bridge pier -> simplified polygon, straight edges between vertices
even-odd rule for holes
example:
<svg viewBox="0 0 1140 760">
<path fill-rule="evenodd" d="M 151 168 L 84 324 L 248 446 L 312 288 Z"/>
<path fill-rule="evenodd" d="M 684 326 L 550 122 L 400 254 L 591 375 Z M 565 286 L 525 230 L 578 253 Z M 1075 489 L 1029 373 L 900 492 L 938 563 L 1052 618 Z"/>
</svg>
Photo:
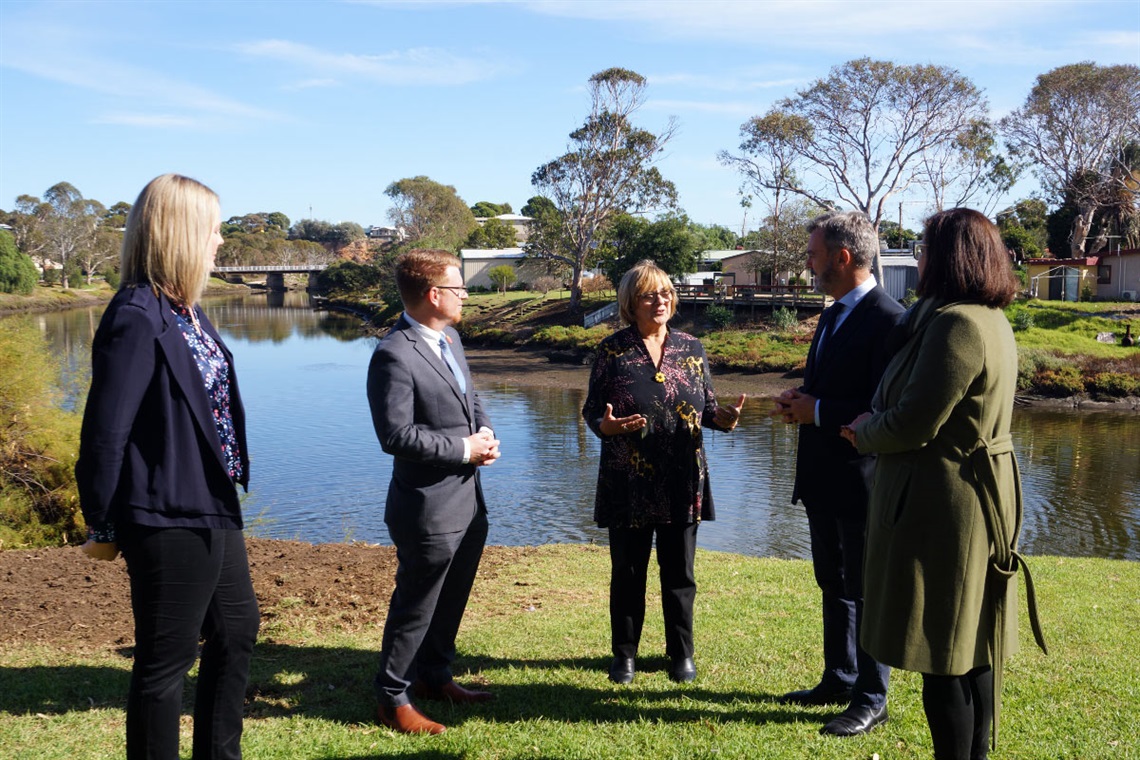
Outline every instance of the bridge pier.
<svg viewBox="0 0 1140 760">
<path fill-rule="evenodd" d="M 284 274 L 279 272 L 271 272 L 266 274 L 266 285 L 267 289 L 281 291 L 285 290 L 284 278 Z"/>
<path fill-rule="evenodd" d="M 310 272 L 308 276 L 308 281 L 307 290 L 312 291 L 318 291 L 318 278 L 319 272 Z"/>
</svg>

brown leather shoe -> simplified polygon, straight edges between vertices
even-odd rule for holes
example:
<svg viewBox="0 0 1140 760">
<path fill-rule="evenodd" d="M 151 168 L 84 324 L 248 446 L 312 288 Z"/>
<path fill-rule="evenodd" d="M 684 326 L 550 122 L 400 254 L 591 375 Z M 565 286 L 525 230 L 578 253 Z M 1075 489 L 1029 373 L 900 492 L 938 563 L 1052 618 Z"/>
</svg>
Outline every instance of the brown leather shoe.
<svg viewBox="0 0 1140 760">
<path fill-rule="evenodd" d="M 416 698 L 434 700 L 445 700 L 455 704 L 472 704 L 489 702 L 495 700 L 495 695 L 486 691 L 470 690 L 463 687 L 453 681 L 449 681 L 437 687 L 433 687 L 422 681 L 417 680 L 413 685 L 412 692 Z"/>
<path fill-rule="evenodd" d="M 447 730 L 445 726 L 431 720 L 421 713 L 414 705 L 409 703 L 398 707 L 380 705 L 377 709 L 377 721 L 382 725 L 401 733 L 416 734 L 422 733 L 431 734 L 440 734 Z"/>
</svg>

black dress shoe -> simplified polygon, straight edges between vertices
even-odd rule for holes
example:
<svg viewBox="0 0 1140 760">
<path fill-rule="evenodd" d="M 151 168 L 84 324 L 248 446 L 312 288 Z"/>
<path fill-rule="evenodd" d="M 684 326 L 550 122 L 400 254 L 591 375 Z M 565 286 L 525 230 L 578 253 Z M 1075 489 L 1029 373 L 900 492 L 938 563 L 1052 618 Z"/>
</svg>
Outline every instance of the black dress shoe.
<svg viewBox="0 0 1140 760">
<path fill-rule="evenodd" d="M 839 715 L 821 728 L 820 734 L 848 737 L 865 734 L 880 724 L 887 722 L 888 715 L 885 703 L 881 708 L 877 709 L 869 707 L 855 706 L 850 706 Z"/>
<path fill-rule="evenodd" d="M 613 682 L 619 684 L 627 684 L 631 683 L 634 677 L 635 666 L 633 657 L 619 657 L 614 658 L 609 669 L 609 679 Z"/>
<path fill-rule="evenodd" d="M 696 669 L 692 658 L 686 657 L 682 658 L 672 658 L 669 674 L 670 680 L 679 683 L 685 683 L 693 681 L 696 677 Z"/>
<path fill-rule="evenodd" d="M 837 688 L 828 688 L 820 684 L 810 689 L 793 691 L 782 696 L 778 701 L 782 704 L 792 704 L 804 706 L 845 705 L 850 703 L 852 693 L 850 688 L 841 687 Z"/>
</svg>

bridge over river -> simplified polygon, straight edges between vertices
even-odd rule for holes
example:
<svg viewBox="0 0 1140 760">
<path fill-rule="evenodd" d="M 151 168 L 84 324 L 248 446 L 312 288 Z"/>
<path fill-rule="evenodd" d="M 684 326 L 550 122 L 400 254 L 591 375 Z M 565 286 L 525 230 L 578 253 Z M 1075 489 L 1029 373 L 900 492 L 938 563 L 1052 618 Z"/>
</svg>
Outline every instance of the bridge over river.
<svg viewBox="0 0 1140 760">
<path fill-rule="evenodd" d="M 280 264 L 278 265 L 252 266 L 215 266 L 211 273 L 228 281 L 234 276 L 255 275 L 264 275 L 266 279 L 266 287 L 271 290 L 284 290 L 284 274 L 308 274 L 308 288 L 316 290 L 317 284 L 317 276 L 329 265 L 325 264 Z"/>
</svg>

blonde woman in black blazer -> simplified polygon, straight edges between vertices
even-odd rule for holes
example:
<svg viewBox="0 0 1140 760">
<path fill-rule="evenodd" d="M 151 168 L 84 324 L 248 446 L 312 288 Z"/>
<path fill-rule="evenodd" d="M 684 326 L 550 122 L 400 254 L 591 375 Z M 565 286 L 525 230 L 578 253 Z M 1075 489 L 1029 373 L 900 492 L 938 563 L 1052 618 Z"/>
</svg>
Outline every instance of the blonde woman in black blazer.
<svg viewBox="0 0 1140 760">
<path fill-rule="evenodd" d="M 94 558 L 113 559 L 120 548 L 127 563 L 135 624 L 134 660 L 127 705 L 127 758 L 178 758 L 183 679 L 197 658 L 200 636 L 203 640 L 194 713 L 193 758 L 239 759 L 245 687 L 259 622 L 258 609 L 250 577 L 236 484 L 247 485 L 249 468 L 244 415 L 231 354 L 197 303 L 221 243 L 219 199 L 209 188 L 187 177 L 163 174 L 145 187 L 129 214 L 122 252 L 122 286 L 104 313 L 92 346 L 92 382 L 85 410 L 76 474 L 89 540 L 83 549 Z"/>
</svg>

